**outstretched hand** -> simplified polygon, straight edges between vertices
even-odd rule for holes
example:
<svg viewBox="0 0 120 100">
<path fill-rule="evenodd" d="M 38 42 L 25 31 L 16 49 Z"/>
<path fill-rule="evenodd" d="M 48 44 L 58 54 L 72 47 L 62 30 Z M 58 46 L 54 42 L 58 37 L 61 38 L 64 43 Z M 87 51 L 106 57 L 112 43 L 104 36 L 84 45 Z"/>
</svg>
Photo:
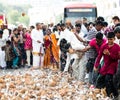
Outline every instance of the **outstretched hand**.
<svg viewBox="0 0 120 100">
<path fill-rule="evenodd" d="M 83 51 L 81 52 L 86 52 L 87 50 L 87 48 L 85 48 L 81 50 Z"/>
<path fill-rule="evenodd" d="M 103 54 L 108 55 L 110 55 L 110 51 L 109 53 L 108 49 L 105 49 L 103 52 Z"/>
<path fill-rule="evenodd" d="M 76 52 L 75 51 L 75 50 L 71 48 L 70 47 L 68 52 L 71 54 Z"/>
</svg>

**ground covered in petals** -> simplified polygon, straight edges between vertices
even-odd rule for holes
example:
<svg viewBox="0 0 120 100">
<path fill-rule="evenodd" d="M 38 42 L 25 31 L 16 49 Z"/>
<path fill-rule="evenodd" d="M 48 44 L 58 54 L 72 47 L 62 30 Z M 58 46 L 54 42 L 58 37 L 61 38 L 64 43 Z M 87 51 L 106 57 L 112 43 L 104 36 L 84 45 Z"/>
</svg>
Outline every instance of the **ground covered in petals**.
<svg viewBox="0 0 120 100">
<path fill-rule="evenodd" d="M 0 100 L 111 100 L 110 98 L 106 97 L 106 94 L 105 89 L 96 89 L 92 88 L 90 90 L 88 86 L 86 83 L 77 81 L 73 78 L 67 73 L 62 74 L 60 71 L 55 70 L 55 71 L 49 69 L 35 70 L 31 70 L 28 69 L 24 70 L 16 70 L 12 72 L 9 72 L 4 75 L 1 75 L 0 80 Z"/>
</svg>

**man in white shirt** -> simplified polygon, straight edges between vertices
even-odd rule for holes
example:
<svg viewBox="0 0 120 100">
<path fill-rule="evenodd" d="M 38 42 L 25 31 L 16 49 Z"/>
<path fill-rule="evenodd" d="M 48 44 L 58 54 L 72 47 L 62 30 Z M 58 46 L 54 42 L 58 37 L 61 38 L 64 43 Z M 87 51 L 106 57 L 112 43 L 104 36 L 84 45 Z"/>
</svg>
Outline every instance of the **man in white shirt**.
<svg viewBox="0 0 120 100">
<path fill-rule="evenodd" d="M 77 79 L 81 81 L 84 81 L 86 67 L 85 67 L 87 62 L 85 61 L 87 61 L 86 58 L 85 54 L 84 54 L 83 50 L 85 47 L 83 43 L 84 41 L 84 34 L 85 33 L 81 32 L 81 24 L 77 24 L 75 25 L 76 29 L 75 27 L 75 32 L 73 34 L 71 43 L 72 49 L 76 50 L 75 51 L 72 55 L 71 53 L 71 59 L 74 59 L 74 61 L 72 65 L 73 72 L 73 76 Z M 77 36 L 76 35 L 76 34 L 80 36 L 78 37 L 82 38 L 78 40 Z"/>
<path fill-rule="evenodd" d="M 37 23 L 36 25 L 36 29 L 33 29 L 31 35 L 32 40 L 33 52 L 32 50 L 33 54 L 33 68 L 38 68 L 43 66 L 43 57 L 44 59 L 43 54 L 44 54 L 43 43 L 44 43 L 43 40 L 44 36 L 43 35 L 42 27 L 40 23 Z"/>
<path fill-rule="evenodd" d="M 61 24 L 61 30 L 63 31 L 61 31 L 58 43 L 59 46 L 61 39 L 63 39 L 63 38 L 67 40 L 67 41 L 69 44 L 72 38 L 71 36 L 72 36 L 71 30 L 70 32 L 69 29 L 67 29 L 65 24 Z"/>
<path fill-rule="evenodd" d="M 71 48 L 71 50 L 69 49 L 70 50 L 67 54 L 67 58 L 65 67 L 64 72 L 67 72 L 70 64 L 70 61 L 73 61 L 72 67 L 73 71 L 73 76 L 77 79 L 81 81 L 84 81 L 85 72 L 86 68 L 85 69 L 86 61 L 86 57 L 82 51 L 85 47 L 83 44 L 84 40 L 83 36 L 84 38 L 84 34 L 85 33 L 81 32 L 81 24 L 76 24 L 76 28 L 74 33 L 71 33 L 71 38 L 70 42 L 72 50 Z M 68 53 L 71 51 L 77 51 L 75 52 L 70 52 L 73 54 Z M 80 36 L 79 37 L 79 39 L 78 39 L 76 35 Z"/>
<path fill-rule="evenodd" d="M 66 51 L 65 48 L 64 48 L 60 46 L 60 65 L 61 71 L 64 71 L 65 66 L 68 65 L 69 61 L 70 62 L 68 50 L 69 49 L 68 47 Z M 62 44 L 61 43 L 61 40 L 64 39 L 65 39 L 67 43 L 71 43 L 70 42 L 72 38 L 72 34 L 71 31 L 70 31 L 67 29 L 65 24 L 61 24 L 61 31 L 62 29 L 59 40 L 58 41 L 58 45 Z M 62 50 L 62 48 L 63 48 L 63 49 Z"/>
</svg>

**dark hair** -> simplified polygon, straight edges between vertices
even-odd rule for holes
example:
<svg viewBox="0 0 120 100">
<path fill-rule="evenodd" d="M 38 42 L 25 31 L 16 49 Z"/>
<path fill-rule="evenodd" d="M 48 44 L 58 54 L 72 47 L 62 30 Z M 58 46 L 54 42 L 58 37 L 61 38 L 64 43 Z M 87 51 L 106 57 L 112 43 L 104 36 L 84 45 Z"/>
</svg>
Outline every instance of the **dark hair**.
<svg viewBox="0 0 120 100">
<path fill-rule="evenodd" d="M 57 26 L 54 26 L 53 28 L 53 32 L 57 31 Z"/>
<path fill-rule="evenodd" d="M 95 25 L 99 25 L 104 26 L 104 23 L 101 21 L 96 21 Z"/>
<path fill-rule="evenodd" d="M 90 27 L 91 23 L 94 27 L 95 25 L 95 23 L 91 22 L 89 22 L 88 24 Z"/>
<path fill-rule="evenodd" d="M 84 23 L 84 27 L 85 25 L 86 29 L 89 25 L 89 23 Z"/>
<path fill-rule="evenodd" d="M 104 27 L 107 27 L 108 25 L 108 23 L 104 21 L 103 23 Z"/>
<path fill-rule="evenodd" d="M 19 29 L 15 28 L 14 27 L 13 32 L 18 30 Z"/>
<path fill-rule="evenodd" d="M 7 42 L 6 40 L 6 44 L 9 44 L 10 46 L 11 42 L 9 39 Z"/>
<path fill-rule="evenodd" d="M 48 30 L 51 34 L 52 32 L 52 30 L 50 29 L 45 30 L 48 32 Z"/>
<path fill-rule="evenodd" d="M 11 29 L 8 29 L 9 33 L 10 36 L 12 31 Z"/>
<path fill-rule="evenodd" d="M 85 17 L 83 17 L 83 20 L 87 20 L 87 18 Z"/>
<path fill-rule="evenodd" d="M 117 26 L 114 30 L 115 35 L 116 33 L 120 33 L 120 26 Z"/>
<path fill-rule="evenodd" d="M 61 23 L 60 27 L 65 27 L 65 24 L 63 23 Z"/>
<path fill-rule="evenodd" d="M 71 45 L 69 44 L 71 43 L 67 43 L 67 40 L 63 38 L 62 40 L 61 38 L 60 45 L 60 50 L 64 52 L 67 52 Z"/>
<path fill-rule="evenodd" d="M 115 16 L 111 19 L 116 20 L 120 20 L 118 16 Z"/>
<path fill-rule="evenodd" d="M 41 23 L 39 24 L 44 25 L 44 23 Z"/>
<path fill-rule="evenodd" d="M 36 25 L 37 26 L 42 23 L 37 22 Z"/>
<path fill-rule="evenodd" d="M 29 27 L 32 29 L 36 28 L 32 25 L 32 26 Z"/>
<path fill-rule="evenodd" d="M 100 17 L 97 17 L 97 21 L 104 21 L 104 18 L 102 16 L 98 16 Z"/>
<path fill-rule="evenodd" d="M 81 25 L 82 24 L 78 23 L 74 26 L 76 27 L 80 27 L 81 29 Z"/>
<path fill-rule="evenodd" d="M 99 31 L 96 35 L 96 39 L 102 40 L 103 38 L 103 34 L 100 32 Z"/>
<path fill-rule="evenodd" d="M 114 26 L 116 27 L 120 26 L 120 23 L 119 23 Z"/>
<path fill-rule="evenodd" d="M 59 23 L 55 26 L 60 26 L 60 23 Z"/>
<path fill-rule="evenodd" d="M 64 44 L 67 43 L 67 40 L 63 38 L 63 39 L 60 40 L 60 43 Z"/>
<path fill-rule="evenodd" d="M 0 34 L 3 34 L 3 32 L 4 31 L 0 30 Z"/>
<path fill-rule="evenodd" d="M 107 34 L 107 38 L 114 38 L 115 36 L 114 32 L 110 32 Z"/>
</svg>

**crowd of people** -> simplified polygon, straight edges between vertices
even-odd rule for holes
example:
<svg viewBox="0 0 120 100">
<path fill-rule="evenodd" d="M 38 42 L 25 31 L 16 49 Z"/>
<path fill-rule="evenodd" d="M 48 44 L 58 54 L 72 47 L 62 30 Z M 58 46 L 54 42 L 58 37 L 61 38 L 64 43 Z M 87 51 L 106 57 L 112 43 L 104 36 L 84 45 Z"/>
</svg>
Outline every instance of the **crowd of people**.
<svg viewBox="0 0 120 100">
<path fill-rule="evenodd" d="M 118 16 L 115 16 L 111 19 L 113 23 L 114 24 L 110 25 L 105 21 L 103 17 L 99 17 L 93 22 L 88 22 L 86 18 L 82 20 L 76 20 L 75 25 L 72 25 L 70 21 L 66 21 L 65 23 L 57 23 L 59 24 L 55 25 L 52 23 L 48 25 L 46 25 L 43 23 L 36 23 L 36 26 L 30 26 L 30 28 L 25 28 L 24 29 L 22 25 L 20 25 L 16 28 L 12 30 L 8 30 L 6 26 L 4 30 L 0 30 L 0 65 L 1 69 L 10 68 L 16 69 L 17 68 L 27 66 L 27 67 L 31 67 L 31 69 L 39 69 L 37 68 L 49 69 L 53 68 L 60 69 L 63 73 L 70 72 L 74 78 L 75 78 L 80 81 L 84 82 L 86 77 L 89 76 L 88 78 L 89 80 L 88 85 L 92 88 L 106 88 L 107 95 L 110 97 L 118 97 L 118 91 L 120 84 L 119 79 L 120 81 L 120 46 L 119 48 L 120 40 L 120 20 Z"/>
</svg>

